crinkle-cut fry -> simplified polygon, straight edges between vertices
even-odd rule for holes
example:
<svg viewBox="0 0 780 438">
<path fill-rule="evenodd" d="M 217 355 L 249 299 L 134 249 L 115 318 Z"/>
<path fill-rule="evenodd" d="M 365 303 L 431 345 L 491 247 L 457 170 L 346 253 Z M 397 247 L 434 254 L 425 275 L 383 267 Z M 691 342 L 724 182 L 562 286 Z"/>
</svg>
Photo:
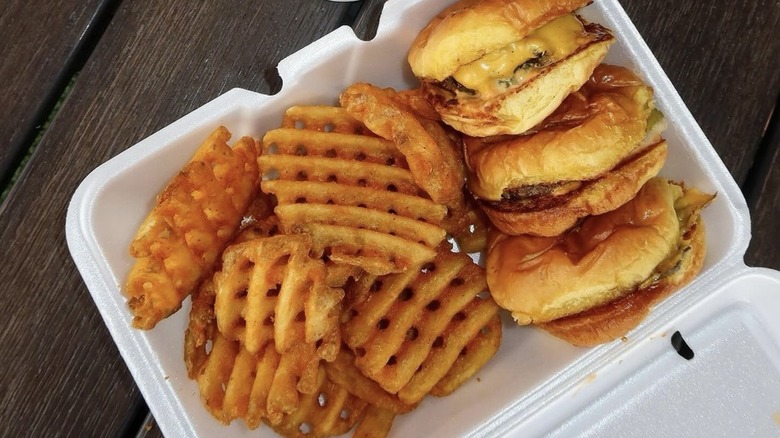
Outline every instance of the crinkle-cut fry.
<svg viewBox="0 0 780 438">
<path fill-rule="evenodd" d="M 378 137 L 371 137 L 337 133 L 331 133 L 281 128 L 267 132 L 263 138 L 263 153 L 302 156 L 318 156 L 378 164 L 403 168 L 407 167 L 405 156 L 398 150 L 392 142 Z"/>
<path fill-rule="evenodd" d="M 365 402 L 353 396 L 343 388 L 335 384 L 328 379 L 324 372 L 320 371 L 317 377 L 317 386 L 311 394 L 301 395 L 299 406 L 295 411 L 284 416 L 276 423 L 267 422 L 272 429 L 284 437 L 313 438 L 336 436 L 347 433 L 363 416 L 366 406 Z"/>
<path fill-rule="evenodd" d="M 445 156 L 451 152 L 444 149 L 428 131 L 414 114 L 393 98 L 388 97 L 387 91 L 365 83 L 356 83 L 344 90 L 340 97 L 341 104 L 354 117 L 362 122 L 372 131 L 381 137 L 393 141 L 406 158 L 415 181 L 437 203 L 448 204 L 451 200 L 460 195 L 464 181 L 459 176 L 459 170 L 452 167 L 453 162 Z"/>
<path fill-rule="evenodd" d="M 354 300 L 342 327 L 344 340 L 357 355 L 355 364 L 363 373 L 377 382 L 387 391 L 398 395 L 401 401 L 410 405 L 419 402 L 448 371 L 463 348 L 498 313 L 498 307 L 490 297 L 482 298 L 486 285 L 484 270 L 475 264 L 467 254 L 453 253 L 443 246 L 434 260 L 418 267 L 413 273 L 397 274 L 378 277 L 364 276 L 347 291 L 348 300 Z"/>
<path fill-rule="evenodd" d="M 285 111 L 282 126 L 285 128 L 290 128 L 314 131 L 351 134 L 362 136 L 376 136 L 372 132 L 365 127 L 362 123 L 354 118 L 344 109 L 340 107 L 311 105 L 300 105 L 291 107 Z"/>
<path fill-rule="evenodd" d="M 215 287 L 216 291 L 215 310 L 218 325 L 222 333 L 229 338 L 239 340 L 250 352 L 257 353 L 269 342 L 273 342 L 280 353 L 285 353 L 298 343 L 318 344 L 316 354 L 330 361 L 335 357 L 334 345 L 339 344 L 337 315 L 343 294 L 342 289 L 328 287 L 325 266 L 322 260 L 311 258 L 312 246 L 311 239 L 305 235 L 279 235 L 272 237 L 255 239 L 229 247 L 224 253 L 222 270 L 215 274 Z"/>
<path fill-rule="evenodd" d="M 390 213 L 354 206 L 344 206 L 332 204 L 299 203 L 277 206 L 276 213 L 284 227 L 289 228 L 298 223 L 323 223 L 329 225 L 342 226 L 374 231 L 395 236 L 432 247 L 436 247 L 446 236 L 445 230 L 438 226 L 396 214 Z"/>
<path fill-rule="evenodd" d="M 455 362 L 445 376 L 431 389 L 430 394 L 440 397 L 448 396 L 469 379 L 489 361 L 495 354 L 500 346 L 502 334 L 500 317 L 497 313 L 484 328 L 461 351 Z"/>
<path fill-rule="evenodd" d="M 184 298 L 193 292 L 204 277 L 210 275 L 223 249 L 236 233 L 244 213 L 258 186 L 257 148 L 254 140 L 247 137 L 240 139 L 232 149 L 226 143 L 230 136 L 225 128 L 219 127 L 195 153 L 192 160 L 174 177 L 157 197 L 156 205 L 143 221 L 130 246 L 130 254 L 137 260 L 126 281 L 125 291 L 136 328 L 151 329 L 161 320 L 179 309 Z"/>
<path fill-rule="evenodd" d="M 207 163 L 196 161 L 187 164 L 177 177 L 166 188 L 161 195 L 156 210 L 161 217 L 184 236 L 187 246 L 199 260 L 199 265 L 205 269 L 213 265 L 221 252 L 223 244 L 231 238 L 237 227 L 236 221 L 243 214 L 234 209 L 230 200 L 225 197 Z"/>
<path fill-rule="evenodd" d="M 323 182 L 344 184 L 350 186 L 371 188 L 414 195 L 420 195 L 421 191 L 414 181 L 410 172 L 405 169 L 378 164 L 319 157 L 305 157 L 286 155 L 264 155 L 257 159 L 265 179 L 272 179 L 270 175 L 278 174 L 278 179 L 286 180 Z"/>
<path fill-rule="evenodd" d="M 242 137 L 231 147 L 226 144 L 231 135 L 225 127 L 218 127 L 195 153 L 191 161 L 198 162 L 203 162 L 209 165 L 216 179 L 229 197 L 237 211 L 245 211 L 247 200 L 255 193 L 256 179 L 248 179 L 245 175 L 257 175 L 258 171 L 256 162 L 259 146 L 255 140 L 250 137 Z"/>
<path fill-rule="evenodd" d="M 353 353 L 347 348 L 342 348 L 339 352 L 335 361 L 325 364 L 324 367 L 330 380 L 349 391 L 350 393 L 372 405 L 394 413 L 406 413 L 411 411 L 415 406 L 408 405 L 401 402 L 396 395 L 389 393 L 382 388 L 377 383 L 360 372 L 356 367 L 354 363 L 355 358 Z"/>
<path fill-rule="evenodd" d="M 362 419 L 353 433 L 353 438 L 382 438 L 388 436 L 396 415 L 393 411 L 387 410 L 376 406 L 368 405 Z"/>
<path fill-rule="evenodd" d="M 282 223 L 283 228 L 286 233 L 302 234 L 311 236 L 316 253 L 324 252 L 329 259 L 335 262 L 358 266 L 367 272 L 380 275 L 388 273 L 405 271 L 420 263 L 432 259 L 436 254 L 435 250 L 425 245 L 409 241 L 405 239 L 375 231 L 358 229 L 342 226 L 313 223 L 304 223 L 286 224 Z"/>
<path fill-rule="evenodd" d="M 348 206 L 358 206 L 416 219 L 435 225 L 440 224 L 447 214 L 447 208 L 428 199 L 402 193 L 375 189 L 367 187 L 352 187 L 344 185 L 324 182 L 269 180 L 262 183 L 264 192 L 275 195 L 280 205 L 293 204 L 299 201 L 315 204 L 332 204 Z"/>
<path fill-rule="evenodd" d="M 181 282 L 177 285 L 173 283 L 169 270 L 179 273 L 189 270 L 196 272 L 196 265 L 184 263 L 179 263 L 184 257 L 177 257 L 175 252 L 174 256 L 161 262 L 149 257 L 138 259 L 132 267 L 125 287 L 129 295 L 128 306 L 135 316 L 132 324 L 140 328 L 152 327 L 157 321 L 161 320 L 179 308 L 181 304 L 180 294 L 170 292 L 176 291 L 181 287 L 195 287 L 194 282 Z M 163 263 L 169 264 L 165 267 Z"/>
</svg>

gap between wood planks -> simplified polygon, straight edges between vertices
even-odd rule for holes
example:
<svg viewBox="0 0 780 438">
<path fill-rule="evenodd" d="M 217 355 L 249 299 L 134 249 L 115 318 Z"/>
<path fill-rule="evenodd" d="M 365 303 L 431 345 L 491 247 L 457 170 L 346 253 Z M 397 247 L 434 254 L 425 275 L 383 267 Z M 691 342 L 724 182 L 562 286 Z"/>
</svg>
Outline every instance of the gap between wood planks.
<svg viewBox="0 0 780 438">
<path fill-rule="evenodd" d="M 780 95 L 777 95 L 776 102 L 769 119 L 765 130 L 756 152 L 753 158 L 753 161 L 742 186 L 742 191 L 751 212 L 753 212 L 759 200 L 764 187 L 764 183 L 769 176 L 771 169 L 772 158 L 776 155 L 780 153 Z"/>
<path fill-rule="evenodd" d="M 73 48 L 67 57 L 64 66 L 56 78 L 53 85 L 40 104 L 27 131 L 22 136 L 22 143 L 30 145 L 22 149 L 11 159 L 13 171 L 0 177 L 0 213 L 4 210 L 5 200 L 37 147 L 50 124 L 58 112 L 62 104 L 69 94 L 76 77 L 89 58 L 121 3 L 123 0 L 106 0 L 98 7 L 79 41 Z"/>
</svg>

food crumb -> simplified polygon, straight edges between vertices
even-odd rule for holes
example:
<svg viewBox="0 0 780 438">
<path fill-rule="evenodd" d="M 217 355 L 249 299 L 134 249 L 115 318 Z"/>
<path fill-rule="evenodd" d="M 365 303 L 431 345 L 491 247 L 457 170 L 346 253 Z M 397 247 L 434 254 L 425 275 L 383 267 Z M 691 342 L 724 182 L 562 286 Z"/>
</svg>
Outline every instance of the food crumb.
<svg viewBox="0 0 780 438">
<path fill-rule="evenodd" d="M 626 336 L 622 336 L 624 337 L 621 337 L 621 341 L 625 343 L 628 342 L 628 338 Z"/>
<path fill-rule="evenodd" d="M 151 431 L 153 426 L 152 427 L 152 423 L 148 423 L 144 426 L 146 431 L 147 432 Z"/>
<path fill-rule="evenodd" d="M 477 377 L 476 380 L 477 382 L 481 382 L 481 378 L 479 377 Z"/>
<path fill-rule="evenodd" d="M 164 380 L 168 380 L 169 378 L 168 374 L 167 376 L 166 374 L 164 377 Z"/>
</svg>

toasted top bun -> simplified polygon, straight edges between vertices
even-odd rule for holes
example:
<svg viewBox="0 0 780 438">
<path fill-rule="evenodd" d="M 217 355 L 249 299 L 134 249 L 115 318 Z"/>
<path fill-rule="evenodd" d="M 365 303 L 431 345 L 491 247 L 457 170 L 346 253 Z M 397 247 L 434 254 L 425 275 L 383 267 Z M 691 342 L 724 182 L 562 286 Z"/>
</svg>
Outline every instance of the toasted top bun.
<svg viewBox="0 0 780 438">
<path fill-rule="evenodd" d="M 528 133 L 517 136 L 500 136 L 483 138 L 469 137 L 464 138 L 466 159 L 470 175 L 468 188 L 479 199 L 499 201 L 509 188 L 561 182 L 591 180 L 613 168 L 634 151 L 645 137 L 648 125 L 647 121 L 654 107 L 652 89 L 642 83 L 640 78 L 624 67 L 603 64 L 596 67 L 588 81 L 577 92 L 570 94 L 556 111 Z"/>
<path fill-rule="evenodd" d="M 420 79 L 442 81 L 453 74 L 460 66 L 476 60 L 488 53 L 506 46 L 525 37 L 528 33 L 554 19 L 588 4 L 591 0 L 460 0 L 440 13 L 420 32 L 410 48 L 408 60 L 414 74 Z"/>
<path fill-rule="evenodd" d="M 683 188 L 660 178 L 653 178 L 645 184 L 633 200 L 614 211 L 585 219 L 580 226 L 559 237 L 508 236 L 501 234 L 493 235 L 489 243 L 486 274 L 490 292 L 500 306 L 511 311 L 514 318 L 520 324 L 547 322 L 605 304 L 629 293 L 638 285 L 647 280 L 656 269 L 679 245 L 681 234 L 675 202 L 683 196 Z"/>
</svg>

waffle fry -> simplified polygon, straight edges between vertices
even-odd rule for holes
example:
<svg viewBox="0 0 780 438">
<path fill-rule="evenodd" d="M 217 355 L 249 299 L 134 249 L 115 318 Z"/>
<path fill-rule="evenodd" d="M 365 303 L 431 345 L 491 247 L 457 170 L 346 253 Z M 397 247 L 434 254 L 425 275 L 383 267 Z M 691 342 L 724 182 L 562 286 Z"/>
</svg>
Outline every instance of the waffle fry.
<svg viewBox="0 0 780 438">
<path fill-rule="evenodd" d="M 231 134 L 222 126 L 212 133 L 194 155 L 192 159 L 159 195 L 155 206 L 139 228 L 130 247 L 130 254 L 137 260 L 126 281 L 125 291 L 136 328 L 151 329 L 161 320 L 179 309 L 183 300 L 196 289 L 202 279 L 210 274 L 223 249 L 232 238 L 256 189 L 258 178 L 256 141 L 248 137 L 240 138 L 232 149 L 227 143 Z"/>
<path fill-rule="evenodd" d="M 359 135 L 360 136 L 374 136 L 374 134 L 342 108 L 329 106 L 295 106 L 288 108 L 285 112 L 283 119 L 282 128 L 304 129 L 310 131 L 330 132 Z"/>
<path fill-rule="evenodd" d="M 404 155 L 390 142 L 372 135 L 355 135 L 362 125 L 341 108 L 315 107 L 292 107 L 285 115 L 282 128 L 270 131 L 263 138 L 264 155 L 257 159 L 263 176 L 262 190 L 276 197 L 278 204 L 275 210 L 284 233 L 311 235 L 315 251 L 323 253 L 328 261 L 355 266 L 376 275 L 402 271 L 433 258 L 436 246 L 447 236 L 440 224 L 447 211 L 445 206 L 434 203 L 416 184 Z"/>
<path fill-rule="evenodd" d="M 391 411 L 385 410 L 376 406 L 368 405 L 361 421 L 353 434 L 353 438 L 379 438 L 386 437 L 389 433 L 396 414 Z"/>
<path fill-rule="evenodd" d="M 344 342 L 356 353 L 355 365 L 362 373 L 374 380 L 385 390 L 396 395 L 402 403 L 412 405 L 420 401 L 449 371 L 462 351 L 498 313 L 498 307 L 492 299 L 481 295 L 486 289 L 484 270 L 472 262 L 468 255 L 450 252 L 448 248 L 442 247 L 434 260 L 413 271 L 385 276 L 365 276 L 346 292 L 354 302 L 347 314 L 348 319 L 343 325 Z"/>
<path fill-rule="evenodd" d="M 401 402 L 396 395 L 389 393 L 382 388 L 374 381 L 364 375 L 354 365 L 355 358 L 352 352 L 346 348 L 342 348 L 337 356 L 335 361 L 328 363 L 324 366 L 330 380 L 336 384 L 344 388 L 352 394 L 374 406 L 393 413 L 406 413 L 412 410 L 414 406 L 407 405 Z"/>
<path fill-rule="evenodd" d="M 215 313 L 219 330 L 229 339 L 240 341 L 250 353 L 256 353 L 262 350 L 267 343 L 273 342 L 278 353 L 285 353 L 300 343 L 316 345 L 316 354 L 309 361 L 321 359 L 333 360 L 339 348 L 338 319 L 343 290 L 327 286 L 325 266 L 321 260 L 311 258 L 312 244 L 307 235 L 280 235 L 274 237 L 254 239 L 229 247 L 224 253 L 222 270 L 215 275 Z"/>
<path fill-rule="evenodd" d="M 284 415 L 294 412 L 299 408 L 302 394 L 313 394 L 318 388 L 318 366 L 307 361 L 311 354 L 308 344 L 300 344 L 287 353 L 279 354 L 271 343 L 259 354 L 250 353 L 236 341 L 231 341 L 217 332 L 210 351 L 203 366 L 195 378 L 199 386 L 201 398 L 208 411 L 219 421 L 226 424 L 237 418 L 243 419 L 249 428 L 257 428 L 263 419 L 272 424 L 280 423 Z M 304 367 L 300 366 L 301 362 L 307 363 Z"/>
<path fill-rule="evenodd" d="M 318 386 L 316 391 L 302 397 L 299 408 L 290 414 L 285 415 L 277 424 L 269 423 L 270 427 L 278 433 L 286 437 L 327 437 L 345 434 L 361 419 L 367 406 L 365 402 L 353 396 L 343 388 L 330 381 L 322 370 L 318 375 Z"/>
<path fill-rule="evenodd" d="M 432 388 L 430 393 L 435 396 L 443 397 L 452 393 L 487 363 L 496 353 L 500 345 L 502 332 L 500 316 L 496 315 L 461 351 L 455 362 L 445 376 Z"/>
</svg>

